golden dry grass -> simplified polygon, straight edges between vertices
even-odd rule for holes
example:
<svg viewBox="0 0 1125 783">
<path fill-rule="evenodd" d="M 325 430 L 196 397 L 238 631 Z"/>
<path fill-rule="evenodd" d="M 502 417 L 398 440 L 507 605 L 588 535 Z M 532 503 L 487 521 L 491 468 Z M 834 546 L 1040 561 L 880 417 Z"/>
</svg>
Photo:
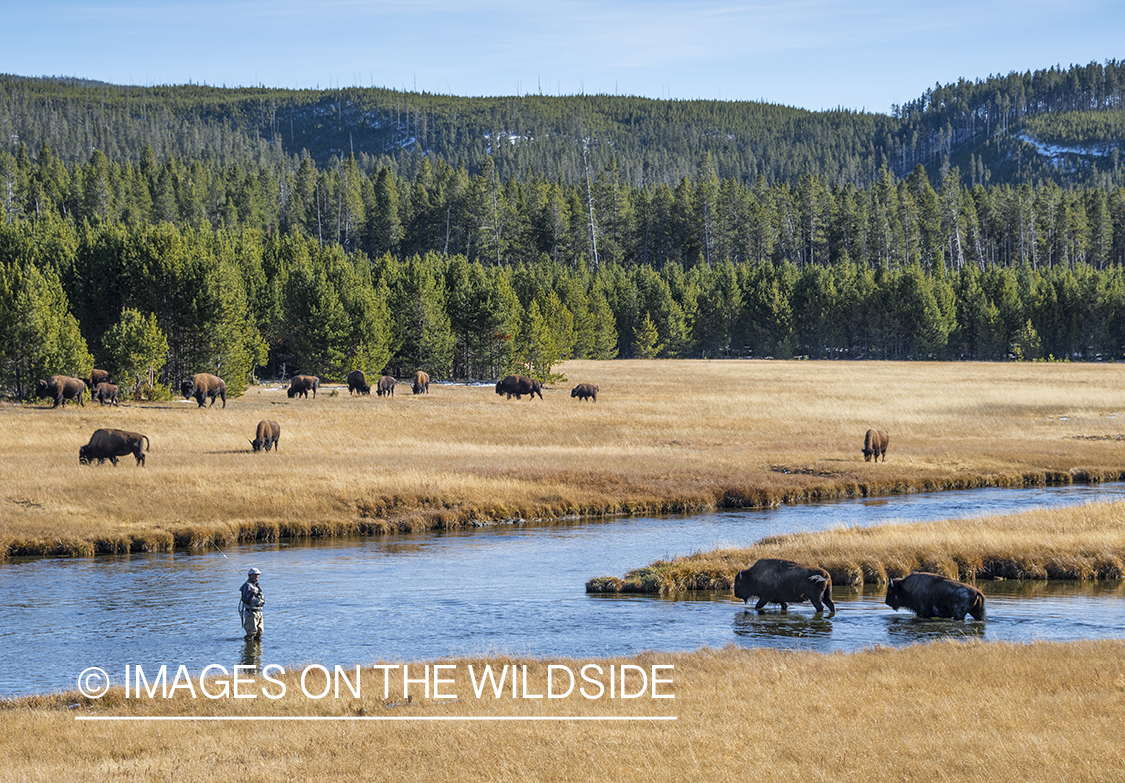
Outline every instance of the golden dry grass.
<svg viewBox="0 0 1125 783">
<path fill-rule="evenodd" d="M 1064 509 L 1042 509 L 1018 514 L 903 524 L 884 524 L 768 537 L 749 547 L 721 549 L 658 562 L 628 572 L 623 579 L 598 576 L 587 583 L 588 592 L 637 592 L 674 593 L 686 590 L 731 590 L 737 573 L 762 557 L 787 559 L 827 569 L 836 585 L 861 585 L 872 582 L 882 583 L 918 570 L 940 573 L 955 579 L 1120 579 L 1125 577 L 1125 503 L 1093 503 Z"/>
<path fill-rule="evenodd" d="M 673 664 L 674 700 L 622 700 L 476 698 L 462 675 L 470 661 L 457 661 L 457 702 L 384 700 L 381 688 L 365 688 L 361 697 L 313 701 L 301 695 L 291 674 L 287 696 L 279 700 L 192 700 L 182 690 L 176 700 L 88 702 L 72 693 L 0 704 L 0 781 L 73 779 L 124 780 L 228 781 L 234 779 L 346 781 L 697 781 L 793 780 L 810 781 L 929 781 L 1002 780 L 1050 783 L 1121 780 L 1125 757 L 1120 728 L 1125 717 L 1125 641 L 1058 644 L 940 643 L 903 649 L 878 648 L 848 655 L 731 648 L 675 654 L 646 654 L 628 661 L 643 666 Z M 194 716 L 359 716 L 361 710 L 376 717 L 674 715 L 678 720 L 664 723 L 556 722 L 288 722 L 92 723 L 75 721 L 76 715 Z M 545 661 L 529 661 L 530 693 L 543 693 Z"/>
<path fill-rule="evenodd" d="M 562 368 L 571 382 L 545 392 L 546 400 L 503 400 L 489 387 L 432 385 L 430 395 L 352 398 L 321 393 L 317 400 L 289 400 L 278 387 L 258 387 L 226 407 L 200 410 L 193 403 L 127 404 L 119 408 L 0 405 L 0 476 L 0 552 L 11 554 L 77 554 L 201 545 L 209 535 L 221 542 L 240 537 L 348 534 L 447 527 L 514 518 L 547 518 L 768 505 L 790 500 L 976 486 L 1117 478 L 1125 474 L 1121 395 L 1125 366 L 1068 364 L 969 364 L 724 361 L 567 362 Z M 99 426 L 145 432 L 153 442 L 147 468 L 136 469 L 130 457 L 117 467 L 79 467 L 76 451 Z M 252 455 L 248 442 L 263 417 L 281 422 L 280 452 Z M 874 426 L 891 433 L 887 464 L 864 463 L 860 452 L 864 432 Z M 568 389 L 581 380 L 600 385 L 598 403 L 572 401 Z"/>
</svg>

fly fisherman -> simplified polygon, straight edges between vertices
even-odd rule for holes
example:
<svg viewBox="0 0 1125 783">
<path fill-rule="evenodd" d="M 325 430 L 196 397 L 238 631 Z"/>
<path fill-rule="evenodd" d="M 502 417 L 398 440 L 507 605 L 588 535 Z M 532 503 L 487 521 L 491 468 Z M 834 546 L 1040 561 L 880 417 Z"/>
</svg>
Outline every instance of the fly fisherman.
<svg viewBox="0 0 1125 783">
<path fill-rule="evenodd" d="M 239 609 L 246 640 L 260 640 L 263 632 L 263 621 L 262 608 L 264 601 L 262 590 L 258 583 L 262 572 L 256 568 L 250 568 L 247 580 L 241 587 L 241 597 Z"/>
</svg>

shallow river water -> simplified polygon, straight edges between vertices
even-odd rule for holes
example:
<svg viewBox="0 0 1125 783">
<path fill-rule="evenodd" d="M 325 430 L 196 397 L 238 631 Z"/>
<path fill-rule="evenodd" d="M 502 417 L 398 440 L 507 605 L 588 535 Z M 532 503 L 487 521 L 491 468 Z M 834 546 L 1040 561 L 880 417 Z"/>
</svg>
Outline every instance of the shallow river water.
<svg viewBox="0 0 1125 783">
<path fill-rule="evenodd" d="M 345 665 L 381 661 L 396 663 L 490 653 L 570 657 L 632 654 L 643 650 L 678 651 L 731 644 L 825 651 L 905 644 L 950 636 L 1019 641 L 1125 638 L 1125 587 L 1121 582 L 1079 583 L 990 582 L 979 585 L 987 595 L 987 622 L 922 621 L 883 605 L 883 590 L 836 588 L 837 615 L 816 617 L 808 603 L 759 615 L 725 593 L 674 597 L 586 595 L 584 582 L 593 576 L 617 575 L 655 560 L 728 545 L 745 546 L 767 535 L 891 521 L 916 521 L 1012 512 L 1037 507 L 1125 499 L 1125 483 L 1088 486 L 973 490 L 787 506 L 763 511 L 717 512 L 693 516 L 514 526 L 424 535 L 244 546 L 198 552 L 70 559 L 13 559 L 0 564 L 0 697 L 73 689 L 80 671 L 97 665 L 119 682 L 127 665 L 154 669 L 186 665 L 193 676 L 210 664 Z M 250 565 L 260 568 L 267 602 L 262 644 L 245 644 L 237 614 L 238 590 Z"/>
</svg>

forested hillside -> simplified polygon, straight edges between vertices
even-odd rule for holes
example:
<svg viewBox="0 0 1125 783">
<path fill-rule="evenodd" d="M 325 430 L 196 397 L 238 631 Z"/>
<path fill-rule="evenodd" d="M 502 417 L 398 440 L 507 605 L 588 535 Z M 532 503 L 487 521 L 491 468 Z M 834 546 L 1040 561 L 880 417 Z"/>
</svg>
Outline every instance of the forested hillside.
<svg viewBox="0 0 1125 783">
<path fill-rule="evenodd" d="M 420 366 L 436 378 L 492 378 L 519 369 L 548 380 L 558 362 L 573 357 L 775 357 L 923 359 L 1125 359 L 1125 196 L 1119 159 L 1122 96 L 1118 65 L 1108 64 L 941 87 L 888 116 L 843 112 L 813 113 L 765 105 L 654 101 L 596 96 L 461 99 L 373 90 L 331 91 L 222 90 L 208 87 L 126 88 L 68 80 L 0 79 L 0 125 L 12 147 L 0 151 L 0 392 L 24 398 L 48 374 L 84 375 L 95 362 L 155 395 L 194 371 L 219 372 L 236 392 L 255 378 L 307 373 L 338 380 L 351 369 L 406 375 Z M 1049 146 L 1093 152 L 1037 152 Z M 1015 167 L 1018 183 L 996 175 Z"/>
</svg>

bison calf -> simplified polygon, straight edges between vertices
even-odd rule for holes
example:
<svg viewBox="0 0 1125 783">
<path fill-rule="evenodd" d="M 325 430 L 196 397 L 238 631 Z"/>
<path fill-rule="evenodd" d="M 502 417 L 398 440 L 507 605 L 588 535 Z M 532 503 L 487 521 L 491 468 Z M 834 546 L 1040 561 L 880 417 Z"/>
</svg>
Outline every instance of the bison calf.
<svg viewBox="0 0 1125 783">
<path fill-rule="evenodd" d="M 571 392 L 571 398 L 577 398 L 581 401 L 588 399 L 596 402 L 597 393 L 599 387 L 589 383 L 580 383 Z"/>
<path fill-rule="evenodd" d="M 98 429 L 92 435 L 89 442 L 79 450 L 79 464 L 89 464 L 96 459 L 101 465 L 108 458 L 116 467 L 119 457 L 132 453 L 135 457 L 137 464 L 143 468 L 145 464 L 144 444 L 151 448 L 148 437 L 139 433 L 115 429 Z"/>
<path fill-rule="evenodd" d="M 871 460 L 873 454 L 875 458 L 875 462 L 879 462 L 880 454 L 885 464 L 885 455 L 889 440 L 889 434 L 885 431 L 878 431 L 871 429 L 866 432 L 864 447 L 862 451 L 866 462 Z"/>
<path fill-rule="evenodd" d="M 891 580 L 888 586 L 885 603 L 893 609 L 906 608 L 922 618 L 938 617 L 962 620 L 966 614 L 970 614 L 977 620 L 985 620 L 984 596 L 979 590 L 971 586 L 940 575 L 923 572 L 915 572 L 905 577 Z"/>
<path fill-rule="evenodd" d="M 823 569 L 804 566 L 791 561 L 779 559 L 760 559 L 750 567 L 738 573 L 735 580 L 734 589 L 735 596 L 747 602 L 752 595 L 760 597 L 755 607 L 760 613 L 768 603 L 779 603 L 783 611 L 787 611 L 788 603 L 799 603 L 807 600 L 811 601 L 817 612 L 823 612 L 824 605 L 828 606 L 831 614 L 835 614 L 835 606 L 831 597 L 832 584 L 830 575 Z"/>
<path fill-rule="evenodd" d="M 263 420 L 258 423 L 256 433 L 256 438 L 250 441 L 254 452 L 259 452 L 263 447 L 267 453 L 271 448 L 278 445 L 280 434 L 280 426 L 277 422 L 269 420 Z"/>
</svg>

